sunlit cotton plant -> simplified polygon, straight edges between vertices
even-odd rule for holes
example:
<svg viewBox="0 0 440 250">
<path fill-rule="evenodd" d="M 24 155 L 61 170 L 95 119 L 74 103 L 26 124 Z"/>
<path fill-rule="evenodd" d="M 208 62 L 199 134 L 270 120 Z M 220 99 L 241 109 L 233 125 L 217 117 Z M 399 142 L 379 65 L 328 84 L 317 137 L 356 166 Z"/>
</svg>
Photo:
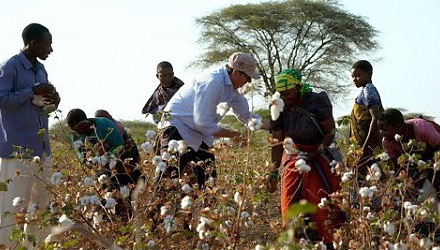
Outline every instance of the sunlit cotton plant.
<svg viewBox="0 0 440 250">
<path fill-rule="evenodd" d="M 276 121 L 279 117 L 281 112 L 283 111 L 284 107 L 284 102 L 281 98 L 281 96 L 279 92 L 275 92 L 271 97 L 269 101 L 270 105 L 271 120 Z"/>
</svg>

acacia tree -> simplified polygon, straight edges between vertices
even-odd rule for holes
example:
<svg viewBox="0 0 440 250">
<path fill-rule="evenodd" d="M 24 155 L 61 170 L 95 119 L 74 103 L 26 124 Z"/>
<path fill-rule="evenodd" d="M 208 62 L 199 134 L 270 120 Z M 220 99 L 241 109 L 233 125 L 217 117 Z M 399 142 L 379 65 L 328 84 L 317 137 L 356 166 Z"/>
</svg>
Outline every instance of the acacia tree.
<svg viewBox="0 0 440 250">
<path fill-rule="evenodd" d="M 206 16 L 196 19 L 196 23 L 202 28 L 201 36 L 198 42 L 205 46 L 204 51 L 199 60 L 191 64 L 204 67 L 221 62 L 235 51 L 241 51 L 253 54 L 259 62 L 258 67 L 267 92 L 272 94 L 275 90 L 275 78 L 282 70 L 293 67 L 299 69 L 303 75 L 303 79 L 315 88 L 327 91 L 334 98 L 341 97 L 348 93 L 346 77 L 351 65 L 357 58 L 358 53 L 372 52 L 378 45 L 375 39 L 377 32 L 363 17 L 351 14 L 343 10 L 337 2 L 333 1 L 290 0 L 278 2 L 268 2 L 256 4 L 234 5 L 214 12 Z"/>
</svg>

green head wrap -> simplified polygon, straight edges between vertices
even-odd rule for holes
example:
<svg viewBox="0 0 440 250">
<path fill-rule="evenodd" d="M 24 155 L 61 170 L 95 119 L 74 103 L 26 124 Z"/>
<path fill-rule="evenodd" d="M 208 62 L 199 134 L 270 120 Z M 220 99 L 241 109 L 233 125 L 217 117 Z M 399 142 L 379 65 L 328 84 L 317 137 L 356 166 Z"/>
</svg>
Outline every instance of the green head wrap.
<svg viewBox="0 0 440 250">
<path fill-rule="evenodd" d="M 294 88 L 298 85 L 302 87 L 300 92 L 302 98 L 303 97 L 305 93 L 309 92 L 313 91 L 312 90 L 309 84 L 301 82 L 302 78 L 302 76 L 300 72 L 295 69 L 291 68 L 283 71 L 278 75 L 276 85 L 276 90 L 279 92 L 285 91 Z"/>
</svg>

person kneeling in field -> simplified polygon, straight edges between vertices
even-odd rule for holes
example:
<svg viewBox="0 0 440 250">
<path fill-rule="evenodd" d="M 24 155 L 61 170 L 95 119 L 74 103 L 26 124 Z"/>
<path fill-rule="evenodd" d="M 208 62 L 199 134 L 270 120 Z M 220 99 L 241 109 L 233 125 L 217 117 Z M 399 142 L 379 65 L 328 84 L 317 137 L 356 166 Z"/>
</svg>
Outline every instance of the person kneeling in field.
<svg viewBox="0 0 440 250">
<path fill-rule="evenodd" d="M 115 123 L 109 119 L 104 117 L 88 118 L 82 109 L 71 109 L 67 116 L 67 120 L 68 126 L 75 132 L 71 139 L 78 156 L 82 163 L 86 163 L 89 161 L 98 161 L 96 157 L 101 158 L 98 163 L 99 169 L 94 166 L 96 175 L 107 174 L 111 180 L 110 189 L 130 184 L 136 184 L 139 178 L 143 176 L 142 172 L 135 166 L 140 160 L 129 156 L 136 155 L 137 147 L 133 153 L 124 151 L 124 140 Z M 95 148 L 96 154 L 90 147 L 86 144 L 89 144 Z"/>
<path fill-rule="evenodd" d="M 385 110 L 379 117 L 377 123 L 380 131 L 383 136 L 382 145 L 383 149 L 391 159 L 398 169 L 400 164 L 410 163 L 408 175 L 412 180 L 417 191 L 421 189 L 424 191 L 418 198 L 419 202 L 422 202 L 429 198 L 432 198 L 435 211 L 439 216 L 440 208 L 437 190 L 440 190 L 440 173 L 436 173 L 436 167 L 429 167 L 423 170 L 419 170 L 419 164 L 427 163 L 434 160 L 435 152 L 440 150 L 440 139 L 439 126 L 435 122 L 421 118 L 415 118 L 404 120 L 403 114 L 397 109 L 390 108 Z M 420 233 L 426 235 L 433 231 L 435 226 L 430 223 L 423 223 L 418 226 Z M 412 155 L 416 152 L 420 157 L 419 162 L 411 162 L 405 159 L 405 153 L 409 153 Z M 405 152 L 403 146 L 412 142 L 415 146 L 411 147 L 412 152 Z M 406 171 L 407 167 L 403 166 L 399 171 Z M 417 147 L 418 143 L 421 147 Z"/>
</svg>

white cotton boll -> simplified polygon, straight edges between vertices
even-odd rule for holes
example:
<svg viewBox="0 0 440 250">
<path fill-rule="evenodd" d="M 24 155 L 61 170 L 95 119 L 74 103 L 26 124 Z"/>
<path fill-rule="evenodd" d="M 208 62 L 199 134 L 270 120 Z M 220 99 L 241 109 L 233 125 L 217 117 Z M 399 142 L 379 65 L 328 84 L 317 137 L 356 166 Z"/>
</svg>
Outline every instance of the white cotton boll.
<svg viewBox="0 0 440 250">
<path fill-rule="evenodd" d="M 279 97 L 281 96 L 279 92 L 275 92 L 272 96 L 270 100 L 270 107 L 271 119 L 274 121 L 278 119 L 281 112 L 283 111 L 284 107 L 284 101 Z"/>
<path fill-rule="evenodd" d="M 83 196 L 85 197 L 80 197 L 79 200 L 80 205 L 83 206 L 88 206 L 86 205 L 90 204 L 90 197 L 88 196 Z"/>
<path fill-rule="evenodd" d="M 106 165 L 108 162 L 108 157 L 106 155 L 102 155 L 101 157 L 100 155 L 100 164 L 102 165 Z"/>
<path fill-rule="evenodd" d="M 190 210 L 192 208 L 193 204 L 193 198 L 189 196 L 185 196 L 181 201 L 181 209 L 186 210 Z"/>
<path fill-rule="evenodd" d="M 424 249 L 427 249 L 432 248 L 430 247 L 434 244 L 433 243 L 429 238 L 422 238 L 419 243 L 419 246 Z"/>
<path fill-rule="evenodd" d="M 258 245 L 255 246 L 255 250 L 264 250 L 264 247 L 258 244 Z"/>
<path fill-rule="evenodd" d="M 422 160 L 419 160 L 417 163 L 418 167 L 419 166 L 426 164 L 426 162 Z"/>
<path fill-rule="evenodd" d="M 241 195 L 238 191 L 236 192 L 235 192 L 234 196 L 234 200 L 237 204 L 241 204 L 243 200 L 242 201 L 242 197 Z"/>
<path fill-rule="evenodd" d="M 51 178 L 51 183 L 56 186 L 60 185 L 62 183 L 62 179 L 63 175 L 61 172 L 57 172 L 53 173 L 53 174 Z"/>
<path fill-rule="evenodd" d="M 101 160 L 100 156 L 95 156 L 88 159 L 92 164 L 101 164 Z"/>
<path fill-rule="evenodd" d="M 156 167 L 156 171 L 155 169 L 156 174 L 160 174 L 166 171 L 167 167 L 167 163 L 165 162 L 159 162 Z"/>
<path fill-rule="evenodd" d="M 164 220 L 164 227 L 167 234 L 169 234 L 173 232 L 175 230 L 176 224 L 172 216 L 170 215 L 168 215 Z"/>
<path fill-rule="evenodd" d="M 368 197 L 370 196 L 371 190 L 367 187 L 362 187 L 359 189 L 359 193 L 363 198 Z"/>
<path fill-rule="evenodd" d="M 393 223 L 387 221 L 387 222 L 384 223 L 383 227 L 384 231 L 390 235 L 394 235 L 395 231 L 395 227 Z"/>
<path fill-rule="evenodd" d="M 319 242 L 315 244 L 314 249 L 327 250 L 327 246 L 322 242 Z"/>
<path fill-rule="evenodd" d="M 103 218 L 103 214 L 102 214 L 98 212 L 94 212 L 93 217 L 93 223 L 95 226 L 100 224 L 101 223 Z"/>
<path fill-rule="evenodd" d="M 397 141 L 401 141 L 402 140 L 402 136 L 398 134 L 395 134 L 394 139 Z"/>
<path fill-rule="evenodd" d="M 163 152 L 161 156 L 163 160 L 168 161 L 171 157 L 170 153 L 165 151 L 166 152 Z"/>
<path fill-rule="evenodd" d="M 162 216 L 166 214 L 169 212 L 170 206 L 168 205 L 164 205 L 166 206 L 161 206 L 160 211 L 161 209 L 160 214 Z"/>
<path fill-rule="evenodd" d="M 431 249 L 432 250 L 440 250 L 440 247 L 438 246 L 436 246 Z"/>
<path fill-rule="evenodd" d="M 181 154 L 183 154 L 187 153 L 188 149 L 186 144 L 185 141 L 181 140 L 179 140 L 178 143 L 177 151 Z"/>
<path fill-rule="evenodd" d="M 101 206 L 99 205 L 101 205 L 101 201 L 99 197 L 96 195 L 91 195 L 89 201 L 91 205 Z"/>
<path fill-rule="evenodd" d="M 347 172 L 343 173 L 343 174 L 341 178 L 342 183 L 343 182 L 347 182 L 351 180 L 352 180 L 353 176 L 353 173 L 351 172 Z"/>
<path fill-rule="evenodd" d="M 74 148 L 74 149 L 78 149 L 82 147 L 83 145 L 84 147 L 84 145 L 83 141 L 79 140 L 77 140 L 72 143 L 72 144 Z"/>
<path fill-rule="evenodd" d="M 336 147 L 336 144 L 335 143 L 331 143 L 328 147 L 328 148 L 333 149 L 337 148 Z"/>
<path fill-rule="evenodd" d="M 12 205 L 15 207 L 17 207 L 21 205 L 24 201 L 24 199 L 20 197 L 15 197 L 13 200 Z"/>
<path fill-rule="evenodd" d="M 209 244 L 207 243 L 203 243 L 201 246 L 201 250 L 209 250 L 210 248 L 209 249 Z"/>
<path fill-rule="evenodd" d="M 148 141 L 149 140 L 154 140 L 155 136 L 156 136 L 156 132 L 152 130 L 148 130 L 145 135 Z"/>
<path fill-rule="evenodd" d="M 59 218 L 58 223 L 59 221 L 60 225 L 67 229 L 69 229 L 73 227 L 74 223 L 73 221 L 68 218 L 66 214 L 64 214 Z"/>
<path fill-rule="evenodd" d="M 375 217 L 373 212 L 368 212 L 366 218 L 369 220 L 371 220 Z"/>
<path fill-rule="evenodd" d="M 117 164 L 118 160 L 114 158 L 112 158 L 109 163 L 109 169 L 111 170 L 115 168 Z"/>
<path fill-rule="evenodd" d="M 255 117 L 253 117 L 249 120 L 248 125 L 248 126 L 251 131 L 256 131 L 260 129 L 261 129 L 261 128 L 263 124 L 261 118 Z"/>
<path fill-rule="evenodd" d="M 39 164 L 41 162 L 41 158 L 38 156 L 34 156 L 32 160 L 33 163 Z"/>
<path fill-rule="evenodd" d="M 145 153 L 149 153 L 153 152 L 153 150 L 154 148 L 152 143 L 148 141 L 146 142 L 145 142 L 141 144 L 141 148 Z"/>
<path fill-rule="evenodd" d="M 379 158 L 383 161 L 387 161 L 391 158 L 390 157 L 386 152 L 384 152 L 380 154 Z"/>
<path fill-rule="evenodd" d="M 324 197 L 323 199 L 322 197 L 320 203 L 318 203 L 318 207 L 321 209 L 327 208 L 329 203 L 329 200 L 328 202 L 327 198 Z"/>
<path fill-rule="evenodd" d="M 56 213 L 57 211 L 56 207 L 56 203 L 55 202 L 51 202 L 49 206 L 49 210 L 52 215 Z"/>
<path fill-rule="evenodd" d="M 376 163 L 374 163 L 369 169 L 369 174 L 367 174 L 366 179 L 368 181 L 379 181 L 382 175 L 379 165 Z"/>
<path fill-rule="evenodd" d="M 312 168 L 308 165 L 306 164 L 302 164 L 297 166 L 297 171 L 301 174 L 305 172 L 309 172 L 311 169 Z"/>
<path fill-rule="evenodd" d="M 112 209 L 114 209 L 117 204 L 116 200 L 113 198 L 110 197 L 106 199 L 106 201 L 105 208 Z"/>
<path fill-rule="evenodd" d="M 217 105 L 216 113 L 222 117 L 225 116 L 228 111 L 230 107 L 228 103 L 226 102 L 222 102 Z"/>
<path fill-rule="evenodd" d="M 214 187 L 215 185 L 215 178 L 211 176 L 208 178 L 208 183 L 210 187 Z"/>
<path fill-rule="evenodd" d="M 168 142 L 168 152 L 173 153 L 177 152 L 178 151 L 178 147 L 179 145 L 177 141 L 173 139 Z M 162 157 L 163 159 L 167 160 L 170 158 L 166 159 L 162 154 Z"/>
<path fill-rule="evenodd" d="M 249 228 L 253 226 L 254 224 L 252 220 L 248 220 L 244 222 L 245 226 Z"/>
<path fill-rule="evenodd" d="M 95 185 L 94 184 L 94 180 L 90 177 L 85 177 L 84 181 L 84 185 L 87 187 Z"/>
<path fill-rule="evenodd" d="M 153 240 L 149 240 L 147 244 L 148 247 L 151 248 L 155 247 L 156 245 L 155 241 Z"/>
<path fill-rule="evenodd" d="M 241 213 L 241 218 L 246 218 L 250 217 L 250 214 L 248 212 L 244 211 Z"/>
<path fill-rule="evenodd" d="M 123 198 L 125 198 L 129 197 L 130 193 L 130 189 L 126 186 L 122 186 L 120 189 L 120 192 Z"/>
<path fill-rule="evenodd" d="M 274 122 L 275 121 L 279 118 L 281 112 L 279 108 L 279 106 L 273 105 L 271 107 L 270 105 L 270 110 L 271 118 Z"/>
<path fill-rule="evenodd" d="M 98 182 L 102 184 L 104 184 L 108 182 L 109 181 L 109 177 L 107 175 L 103 174 L 98 177 Z"/>
<path fill-rule="evenodd" d="M 162 157 L 158 155 L 157 155 L 152 158 L 152 162 L 155 166 L 159 164 L 161 161 L 162 163 Z"/>
<path fill-rule="evenodd" d="M 188 184 L 184 184 L 181 189 L 183 189 L 181 190 L 185 193 L 189 193 L 192 189 L 190 185 Z"/>
</svg>

